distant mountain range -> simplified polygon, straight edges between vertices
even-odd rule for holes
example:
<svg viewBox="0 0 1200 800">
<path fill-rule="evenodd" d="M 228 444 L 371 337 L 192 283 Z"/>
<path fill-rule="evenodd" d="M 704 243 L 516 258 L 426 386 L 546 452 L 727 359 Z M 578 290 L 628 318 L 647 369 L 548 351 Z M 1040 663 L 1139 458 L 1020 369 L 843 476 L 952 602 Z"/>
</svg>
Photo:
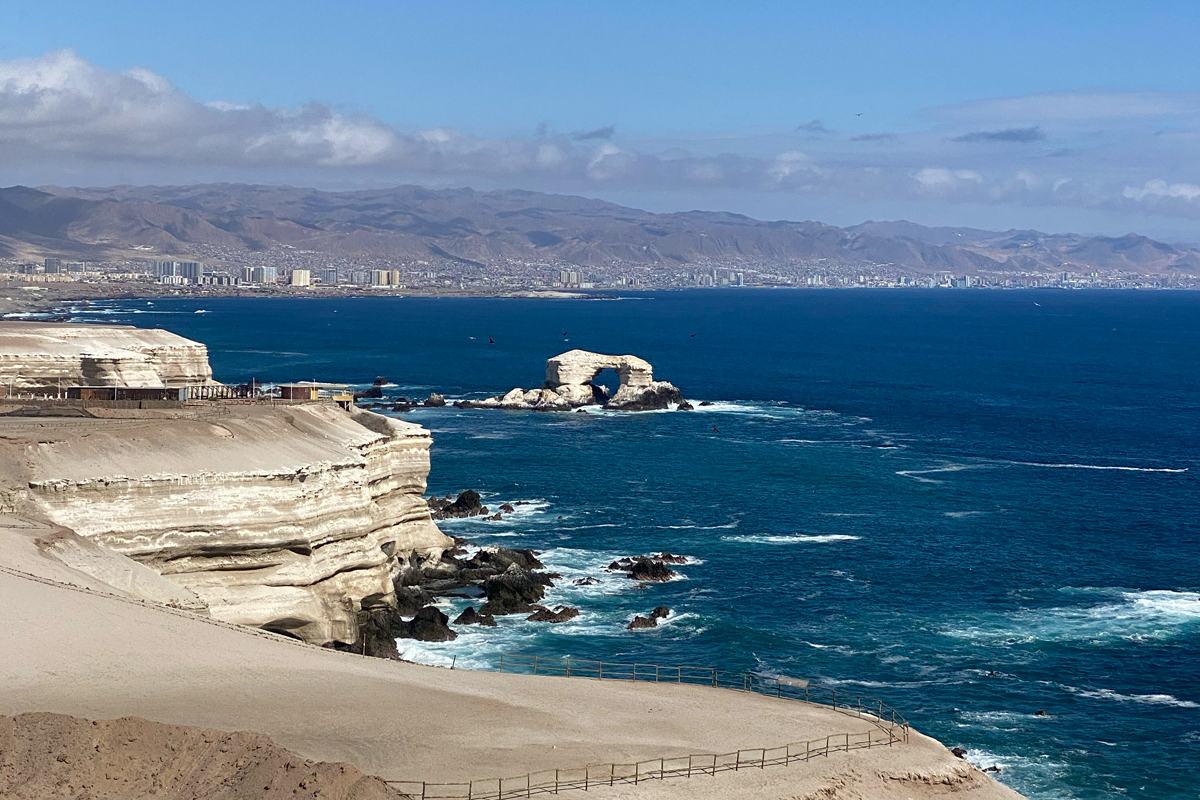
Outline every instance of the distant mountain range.
<svg viewBox="0 0 1200 800">
<path fill-rule="evenodd" d="M 466 189 L 432 190 L 414 186 L 351 192 L 329 192 L 280 186 L 216 184 L 174 187 L 42 188 L 13 187 L 0 190 L 0 257 L 33 259 L 48 256 L 91 260 L 225 254 L 230 260 L 283 246 L 344 258 L 449 261 L 478 266 L 511 259 L 592 267 L 620 262 L 652 267 L 785 265 L 818 259 L 849 265 L 889 264 L 914 272 L 971 272 L 1125 270 L 1136 272 L 1200 271 L 1200 250 L 1158 242 L 1143 236 L 1097 237 L 1012 230 L 1002 233 L 966 228 L 930 228 L 907 222 L 868 222 L 845 229 L 816 222 L 762 221 L 731 213 L 697 211 L 656 214 L 587 198 L 513 190 L 482 192 Z"/>
</svg>

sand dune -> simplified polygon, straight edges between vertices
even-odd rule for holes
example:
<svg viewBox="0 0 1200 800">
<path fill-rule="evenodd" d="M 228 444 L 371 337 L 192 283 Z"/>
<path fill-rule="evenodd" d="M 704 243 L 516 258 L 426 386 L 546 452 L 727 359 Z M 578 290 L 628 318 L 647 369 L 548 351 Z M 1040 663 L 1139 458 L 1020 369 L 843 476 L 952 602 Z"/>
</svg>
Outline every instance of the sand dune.
<svg viewBox="0 0 1200 800">
<path fill-rule="evenodd" d="M 868 728 L 868 722 L 817 706 L 697 686 L 637 684 L 462 671 L 369 659 L 301 644 L 276 635 L 206 619 L 191 612 L 33 579 L 13 571 L 30 572 L 44 556 L 25 553 L 18 564 L 5 559 L 15 548 L 0 549 L 0 653 L 0 714 L 45 711 L 99 720 L 135 716 L 160 723 L 260 733 L 307 760 L 350 763 L 363 772 L 394 780 L 455 781 L 521 774 L 530 771 L 775 745 Z M 950 791 L 964 798 L 1016 798 L 1016 794 L 954 757 L 939 744 L 914 732 L 908 744 L 832 755 L 818 762 L 601 790 L 602 796 L 640 798 L 697 797 L 793 798 L 833 789 L 820 797 L 930 797 Z M 69 580 L 71 568 L 48 564 L 47 578 Z"/>
</svg>

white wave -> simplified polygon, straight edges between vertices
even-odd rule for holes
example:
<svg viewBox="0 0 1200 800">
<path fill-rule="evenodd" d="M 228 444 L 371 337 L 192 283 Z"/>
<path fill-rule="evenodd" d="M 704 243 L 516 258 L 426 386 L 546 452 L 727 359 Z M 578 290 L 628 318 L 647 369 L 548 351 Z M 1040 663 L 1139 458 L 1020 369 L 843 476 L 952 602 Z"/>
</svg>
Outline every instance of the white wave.
<svg viewBox="0 0 1200 800">
<path fill-rule="evenodd" d="M 992 766 L 999 767 L 1001 775 L 1015 775 L 1027 782 L 1044 785 L 1060 784 L 1067 771 L 1067 763 L 1052 761 L 1042 755 L 1034 756 L 1024 756 L 1016 754 L 1000 754 L 982 748 L 968 747 L 964 759 L 982 770 Z M 1065 795 L 1056 794 L 1047 796 L 1066 799 L 1074 796 L 1074 793 Z"/>
<path fill-rule="evenodd" d="M 1047 719 L 1047 717 L 1029 713 L 1006 711 L 987 711 L 983 712 L 963 711 L 959 716 L 964 720 L 975 723 L 992 726 L 1010 725 L 1024 721 L 1038 721 Z"/>
<path fill-rule="evenodd" d="M 1119 465 L 1100 465 L 1073 463 L 1048 463 L 1011 461 L 1006 462 L 1014 465 L 1056 469 L 1072 469 L 1133 472 L 1148 473 L 1183 473 L 1188 472 L 1190 468 L 1155 468 Z"/>
<path fill-rule="evenodd" d="M 1172 706 L 1182 708 L 1200 708 L 1200 703 L 1188 700 L 1182 700 L 1169 694 L 1148 694 L 1126 695 L 1105 689 L 1091 690 L 1075 689 L 1075 693 L 1082 697 L 1097 699 L 1111 700 L 1121 702 L 1132 702 L 1147 705 L 1153 705 Z"/>
<path fill-rule="evenodd" d="M 1108 602 L 1093 606 L 1061 607 L 1020 611 L 992 623 L 946 632 L 949 636 L 1009 645 L 1041 641 L 1064 642 L 1087 642 L 1097 645 L 1170 639 L 1200 625 L 1200 592 L 1153 590 L 1140 592 L 1119 592 L 1120 602 Z"/>
<path fill-rule="evenodd" d="M 212 313 L 208 310 L 203 309 L 199 309 L 193 312 L 196 314 L 207 314 Z"/>
<path fill-rule="evenodd" d="M 620 524 L 616 523 L 597 523 L 597 524 L 573 526 L 558 526 L 556 529 L 560 531 L 569 531 L 586 530 L 604 528 L 611 528 L 624 527 Z"/>
<path fill-rule="evenodd" d="M 988 512 L 982 511 L 950 511 L 946 512 L 943 512 L 944 516 L 956 519 L 962 519 L 985 514 Z"/>
<path fill-rule="evenodd" d="M 812 535 L 794 534 L 792 535 L 752 535 L 722 536 L 720 540 L 732 542 L 762 544 L 827 543 L 843 541 L 854 541 L 862 538 L 856 535 L 840 534 Z"/>
<path fill-rule="evenodd" d="M 944 482 L 936 479 L 923 477 L 931 474 L 950 473 L 962 471 L 989 468 L 988 465 L 978 464 L 950 464 L 939 467 L 916 470 L 899 470 L 894 473 L 923 483 L 940 484 Z"/>
<path fill-rule="evenodd" d="M 734 520 L 728 523 L 720 525 L 705 526 L 693 524 L 681 525 L 660 525 L 655 527 L 660 529 L 683 530 L 726 530 L 738 528 L 741 520 Z"/>
</svg>

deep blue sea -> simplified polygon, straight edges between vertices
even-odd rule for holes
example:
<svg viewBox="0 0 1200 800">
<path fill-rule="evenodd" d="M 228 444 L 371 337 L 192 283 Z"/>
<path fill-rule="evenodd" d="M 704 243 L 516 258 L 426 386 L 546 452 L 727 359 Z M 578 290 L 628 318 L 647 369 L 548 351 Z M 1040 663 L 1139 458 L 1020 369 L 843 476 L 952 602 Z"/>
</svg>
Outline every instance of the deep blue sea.
<svg viewBox="0 0 1200 800">
<path fill-rule="evenodd" d="M 78 317 L 163 327 L 208 344 L 217 377 L 227 382 L 319 379 L 366 384 L 379 374 L 395 383 L 390 395 L 478 397 L 541 384 L 546 358 L 572 348 L 641 355 L 691 399 L 715 402 L 692 413 L 542 413 L 428 409 L 403 415 L 434 432 L 430 491 L 479 490 L 487 503 L 531 501 L 502 522 L 457 521 L 443 527 L 477 542 L 536 548 L 566 578 L 549 599 L 581 607 L 582 617 L 554 627 L 505 618 L 498 629 L 464 629 L 456 643 L 404 647 L 413 659 L 464 666 L 493 664 L 500 651 L 707 665 L 801 676 L 884 699 L 949 746 L 964 746 L 975 764 L 1001 766 L 1001 779 L 1032 798 L 1198 798 L 1200 777 L 1200 293 L 1024 291 L 697 291 L 587 301 L 431 298 L 130 300 L 93 308 Z M 694 558 L 678 580 L 640 590 L 601 569 L 617 556 L 663 550 Z M 627 632 L 625 622 L 661 604 L 674 612 L 659 630 Z M 572 587 L 571 578 L 599 576 L 597 587 Z"/>
</svg>

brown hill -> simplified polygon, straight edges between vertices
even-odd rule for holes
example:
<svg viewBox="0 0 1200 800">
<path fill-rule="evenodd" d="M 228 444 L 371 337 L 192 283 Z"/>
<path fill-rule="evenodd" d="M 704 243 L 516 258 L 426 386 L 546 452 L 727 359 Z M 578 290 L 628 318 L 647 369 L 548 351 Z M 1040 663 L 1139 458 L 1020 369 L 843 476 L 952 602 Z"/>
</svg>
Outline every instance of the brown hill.
<svg viewBox="0 0 1200 800">
<path fill-rule="evenodd" d="M 54 255 L 91 258 L 252 252 L 284 246 L 339 257 L 456 262 L 470 266 L 513 260 L 591 266 L 620 263 L 666 267 L 690 265 L 766 267 L 815 260 L 854 265 L 892 265 L 916 272 L 1035 271 L 1118 269 L 1140 272 L 1200 269 L 1200 253 L 1133 235 L 1114 238 L 1018 231 L 999 233 L 966 228 L 928 228 L 906 222 L 871 222 L 845 229 L 816 222 L 762 221 L 736 214 L 694 211 L 661 215 L 587 198 L 513 190 L 480 192 L 469 189 L 431 190 L 416 186 L 349 192 L 328 192 L 294 187 L 216 184 L 175 187 L 48 188 L 44 191 L 20 187 L 0 189 L 0 255 Z"/>
</svg>

